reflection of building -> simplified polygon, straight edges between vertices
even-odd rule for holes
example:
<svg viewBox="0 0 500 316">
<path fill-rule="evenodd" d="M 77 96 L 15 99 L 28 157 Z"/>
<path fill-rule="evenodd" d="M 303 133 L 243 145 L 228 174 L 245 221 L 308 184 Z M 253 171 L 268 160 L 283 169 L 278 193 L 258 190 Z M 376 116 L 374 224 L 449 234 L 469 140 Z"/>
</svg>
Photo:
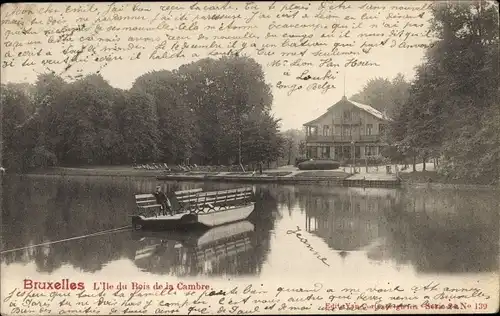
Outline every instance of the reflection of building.
<svg viewBox="0 0 500 316">
<path fill-rule="evenodd" d="M 352 151 L 354 150 L 356 158 L 374 157 L 380 155 L 380 149 L 383 145 L 381 142 L 381 136 L 384 132 L 388 121 L 388 117 L 371 106 L 362 104 L 349 100 L 344 96 L 341 100 L 332 106 L 322 115 L 314 120 L 303 125 L 306 127 L 306 154 L 308 158 L 330 158 L 339 160 L 352 158 Z"/>
<path fill-rule="evenodd" d="M 325 240 L 329 247 L 335 250 L 339 250 L 348 251 L 357 250 L 370 244 L 372 241 L 380 236 L 379 212 L 390 205 L 391 201 L 390 196 L 384 196 L 379 192 L 375 194 L 369 191 L 364 195 L 362 191 L 348 190 L 332 193 L 334 194 L 316 196 L 312 195 L 306 197 L 306 229 L 311 233 L 315 234 Z"/>
</svg>

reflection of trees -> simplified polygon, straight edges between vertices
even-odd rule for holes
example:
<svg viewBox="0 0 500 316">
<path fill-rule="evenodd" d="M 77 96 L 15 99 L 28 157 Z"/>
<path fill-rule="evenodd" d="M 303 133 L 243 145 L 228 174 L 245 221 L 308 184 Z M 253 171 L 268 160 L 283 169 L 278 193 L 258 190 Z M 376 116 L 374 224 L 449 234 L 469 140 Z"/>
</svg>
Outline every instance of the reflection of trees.
<svg viewBox="0 0 500 316">
<path fill-rule="evenodd" d="M 4 180 L 2 188 L 2 213 L 3 217 L 2 250 L 6 250 L 79 236 L 130 225 L 127 215 L 135 209 L 134 194 L 154 191 L 157 182 L 150 179 L 139 179 L 116 177 L 56 177 L 34 176 L 10 176 Z M 134 259 L 135 255 L 134 243 L 130 241 L 130 234 L 126 232 L 119 232 L 96 236 L 6 253 L 1 260 L 7 264 L 19 262 L 35 262 L 39 271 L 50 273 L 65 264 L 69 264 L 84 271 L 91 272 L 99 270 L 111 261 L 124 257 Z M 277 213 L 277 201 L 267 189 L 257 189 L 257 198 L 256 209 L 252 215 L 255 231 L 247 236 L 249 243 L 248 250 L 220 260 L 209 267 L 209 263 L 198 262 L 192 269 L 185 255 L 178 257 L 172 256 L 171 242 L 167 241 L 163 247 L 164 255 L 155 256 L 157 262 L 150 262 L 149 266 L 156 265 L 158 271 L 165 271 L 182 275 L 197 275 L 205 272 L 209 274 L 258 274 L 270 248 L 270 231 L 273 227 L 275 218 L 271 215 Z M 162 184 L 165 191 L 200 187 L 210 189 L 234 187 L 234 184 L 208 184 L 172 182 Z M 182 251 L 187 252 L 190 247 L 185 247 Z"/>
<path fill-rule="evenodd" d="M 420 272 L 467 272 L 490 271 L 498 268 L 499 213 L 500 196 L 492 190 L 478 190 L 424 189 L 414 188 L 410 190 L 340 188 L 325 186 L 298 185 L 292 188 L 284 186 L 277 188 L 280 205 L 289 205 L 291 197 L 298 201 L 300 209 L 305 211 L 305 228 L 310 232 L 324 239 L 331 249 L 345 251 L 338 254 L 345 255 L 351 250 L 365 250 L 368 258 L 376 261 L 393 260 L 400 264 L 412 264 Z"/>
<path fill-rule="evenodd" d="M 295 207 L 298 207 L 299 203 L 299 197 L 298 193 L 297 186 L 291 185 L 278 185 L 270 185 L 275 193 L 277 199 L 280 205 L 286 205 L 288 211 L 290 216 L 292 211 Z"/>
<path fill-rule="evenodd" d="M 167 232 L 153 233 L 148 237 L 146 232 L 141 240 L 131 242 L 129 248 L 129 258 L 135 261 L 136 265 L 143 270 L 157 274 L 166 274 L 182 276 L 213 275 L 252 275 L 259 274 L 270 250 L 270 232 L 273 228 L 277 210 L 277 201 L 267 188 L 261 187 L 256 189 L 256 207 L 249 220 L 254 224 L 253 230 L 236 236 L 227 236 L 204 246 L 197 245 L 197 241 L 204 232 L 193 232 L 179 236 Z M 219 186 L 216 188 L 227 188 L 227 186 Z M 209 189 L 217 189 L 213 187 Z"/>
<path fill-rule="evenodd" d="M 135 209 L 134 194 L 153 191 L 157 181 L 146 179 L 137 179 L 117 177 L 61 177 L 39 176 L 8 176 L 2 186 L 3 191 L 2 214 L 3 218 L 2 249 L 5 250 L 78 236 L 130 225 L 127 215 Z M 85 271 L 95 271 L 101 269 L 106 263 L 124 256 L 126 251 L 129 235 L 122 233 L 114 233 L 105 235 L 97 236 L 7 253 L 2 256 L 2 261 L 8 264 L 16 262 L 35 262 L 39 270 L 50 273 L 64 264 L 70 264 Z M 165 189 L 176 187 L 181 189 L 194 187 L 194 183 L 188 184 L 165 184 Z"/>
<path fill-rule="evenodd" d="M 384 244 L 371 250 L 368 254 L 373 259 L 381 260 L 390 258 L 400 263 L 411 263 L 419 272 L 479 272 L 496 270 L 498 266 L 498 242 L 499 238 L 498 223 L 498 211 L 499 199 L 495 192 L 487 191 L 415 190 L 403 195 L 402 199 L 397 203 L 383 212 L 387 229 L 387 233 Z"/>
<path fill-rule="evenodd" d="M 272 194 L 277 191 L 271 190 L 265 186 L 257 187 L 255 195 L 256 201 L 255 210 L 251 215 L 250 219 L 255 225 L 255 239 L 253 242 L 255 249 L 255 255 L 259 258 L 258 260 L 257 273 L 260 273 L 262 264 L 267 258 L 270 251 L 271 235 L 271 231 L 274 229 L 277 216 L 276 214 L 279 214 L 278 203 L 277 198 Z"/>
<path fill-rule="evenodd" d="M 276 221 L 283 215 L 277 205 L 287 206 L 290 211 L 298 206 L 305 215 L 306 229 L 322 238 L 334 250 L 352 250 L 367 249 L 367 256 L 373 260 L 394 260 L 399 263 L 410 263 L 423 272 L 459 272 L 490 271 L 498 267 L 498 215 L 500 196 L 492 191 L 481 191 L 413 189 L 409 193 L 401 190 L 340 188 L 324 186 L 301 186 L 260 185 L 256 190 L 256 208 L 249 219 L 255 226 L 254 232 L 248 235 L 250 248 L 233 256 L 221 257 L 214 261 L 187 262 L 189 247 L 175 248 L 175 243 L 167 238 L 166 244 L 157 249 L 165 252 L 156 254 L 144 268 L 155 265 L 156 273 L 187 275 L 212 274 L 258 274 L 270 251 L 270 236 Z M 135 209 L 134 193 L 153 192 L 157 182 L 150 179 L 99 177 L 60 177 L 7 175 L 2 180 L 2 250 L 10 249 L 89 234 L 130 224 L 127 214 Z M 124 257 L 135 259 L 137 244 L 130 241 L 129 233 L 114 233 L 7 253 L 1 256 L 5 264 L 35 262 L 39 270 L 50 273 L 66 263 L 89 272 L 98 270 L 111 261 Z M 242 185 L 226 183 L 164 183 L 164 190 L 185 189 L 199 187 L 209 190 L 229 188 Z"/>
</svg>

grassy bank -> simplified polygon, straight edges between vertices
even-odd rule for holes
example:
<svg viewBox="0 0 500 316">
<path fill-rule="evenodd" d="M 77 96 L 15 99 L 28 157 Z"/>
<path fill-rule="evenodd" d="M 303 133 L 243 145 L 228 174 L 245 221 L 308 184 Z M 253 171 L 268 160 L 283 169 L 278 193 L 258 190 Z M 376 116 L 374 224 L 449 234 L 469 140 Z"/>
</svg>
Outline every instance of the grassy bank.
<svg viewBox="0 0 500 316">
<path fill-rule="evenodd" d="M 132 166 L 97 166 L 95 167 L 82 167 L 74 168 L 62 167 L 58 167 L 43 169 L 35 170 L 28 173 L 31 174 L 48 175 L 75 176 L 127 176 L 150 177 L 154 177 L 159 176 L 165 174 L 165 172 L 161 170 L 155 170 L 133 169 Z"/>
</svg>

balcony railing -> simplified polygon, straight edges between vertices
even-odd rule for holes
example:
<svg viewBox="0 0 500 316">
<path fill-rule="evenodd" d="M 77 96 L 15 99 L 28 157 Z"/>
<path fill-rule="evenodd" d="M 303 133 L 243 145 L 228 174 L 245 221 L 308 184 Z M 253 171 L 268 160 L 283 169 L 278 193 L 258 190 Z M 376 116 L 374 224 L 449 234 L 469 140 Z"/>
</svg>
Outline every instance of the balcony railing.
<svg viewBox="0 0 500 316">
<path fill-rule="evenodd" d="M 311 135 L 306 137 L 306 141 L 309 142 L 349 142 L 353 141 L 357 142 L 372 142 L 379 141 L 381 136 L 382 135 L 331 135 L 327 136 L 321 135 Z"/>
<path fill-rule="evenodd" d="M 382 135 L 361 135 L 360 137 L 360 141 L 376 141 L 380 140 L 380 139 Z"/>
<path fill-rule="evenodd" d="M 311 135 L 306 137 L 306 141 L 311 142 L 331 142 L 333 141 L 332 136 L 315 135 Z"/>
<path fill-rule="evenodd" d="M 335 118 L 333 121 L 333 124 L 344 125 L 361 125 L 362 123 L 362 122 L 361 118 L 348 118 L 343 117 L 339 118 Z"/>
</svg>

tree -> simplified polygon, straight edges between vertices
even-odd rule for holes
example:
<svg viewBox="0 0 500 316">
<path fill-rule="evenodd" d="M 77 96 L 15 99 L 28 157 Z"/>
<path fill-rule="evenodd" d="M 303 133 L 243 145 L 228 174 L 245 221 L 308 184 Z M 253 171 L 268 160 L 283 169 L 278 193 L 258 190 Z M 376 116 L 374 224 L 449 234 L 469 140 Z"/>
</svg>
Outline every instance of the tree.
<svg viewBox="0 0 500 316">
<path fill-rule="evenodd" d="M 401 162 L 405 160 L 407 156 L 412 156 L 416 154 L 408 150 L 410 146 L 409 140 L 405 139 L 407 128 L 406 124 L 408 123 L 406 115 L 408 111 L 409 105 L 407 105 L 410 91 L 410 83 L 405 79 L 404 75 L 399 73 L 392 81 L 385 78 L 376 78 L 370 79 L 361 91 L 351 97 L 352 100 L 370 105 L 386 114 L 391 119 L 388 130 L 383 136 L 384 143 L 387 145 L 381 153 L 382 156 L 389 160 L 396 162 Z"/>
<path fill-rule="evenodd" d="M 401 142 L 420 153 L 425 161 L 427 156 L 441 153 L 444 159 L 443 172 L 453 178 L 460 178 L 478 182 L 492 182 L 490 175 L 498 174 L 498 164 L 492 169 L 481 162 L 498 162 L 498 152 L 495 147 L 497 141 L 491 141 L 496 125 L 490 122 L 491 117 L 496 117 L 496 110 L 499 105 L 498 15 L 493 4 L 483 1 L 472 2 L 442 3 L 434 7 L 433 14 L 432 29 L 439 38 L 427 52 L 424 64 L 417 69 L 417 75 L 410 92 L 410 97 L 400 117 L 406 119 L 396 124 L 406 126 L 405 138 Z"/>
<path fill-rule="evenodd" d="M 255 111 L 249 115 L 249 120 L 247 121 L 243 130 L 243 154 L 247 163 L 272 162 L 283 156 L 283 149 L 285 142 L 283 138 L 279 133 L 279 124 L 280 120 L 275 118 L 267 112 L 262 113 L 262 112 Z"/>
<path fill-rule="evenodd" d="M 239 160 L 249 162 L 258 159 L 270 161 L 282 154 L 282 140 L 278 133 L 278 120 L 270 115 L 272 96 L 269 85 L 265 83 L 262 67 L 254 60 L 246 57 L 225 57 L 217 60 L 206 58 L 171 71 L 154 71 L 138 77 L 130 90 L 115 89 L 98 74 L 89 75 L 70 84 L 52 73 L 39 75 L 35 85 L 2 85 L 2 104 L 7 118 L 2 127 L 6 153 L 2 159 L 9 168 L 24 170 L 58 164 L 71 166 L 84 165 L 150 162 L 160 159 L 170 163 L 183 163 L 186 159 L 203 164 L 229 164 Z M 245 145 L 255 148 L 256 152 L 245 149 Z"/>
<path fill-rule="evenodd" d="M 120 131 L 123 138 L 124 146 L 124 152 L 126 156 L 126 161 L 137 163 L 145 163 L 157 160 L 160 154 L 159 150 L 160 136 L 157 129 L 158 123 L 157 117 L 155 114 L 155 106 L 153 98 L 149 95 L 139 91 L 133 90 L 125 93 L 125 106 L 123 111 L 118 119 Z"/>
<path fill-rule="evenodd" d="M 405 80 L 404 75 L 399 73 L 392 81 L 386 78 L 373 78 L 368 81 L 361 91 L 350 97 L 350 99 L 354 101 L 370 105 L 382 112 L 392 115 L 396 108 L 408 99 L 408 92 L 410 84 Z"/>
<path fill-rule="evenodd" d="M 120 144 L 120 136 L 114 112 L 117 91 L 112 87 L 99 75 L 90 75 L 68 85 L 64 92 L 66 103 L 62 116 L 63 123 L 60 127 L 60 132 L 63 136 L 62 152 L 61 154 L 64 162 L 72 165 L 85 164 L 110 164 L 115 163 L 116 151 Z"/>
<path fill-rule="evenodd" d="M 29 116 L 31 111 L 31 102 L 30 98 L 26 92 L 21 86 L 14 84 L 1 84 L 0 95 L 2 121 L 2 160 L 1 164 L 8 169 L 20 170 L 25 168 L 23 158 L 26 149 L 21 140 L 22 133 L 21 126 Z"/>
<path fill-rule="evenodd" d="M 287 165 L 293 164 L 296 159 L 304 155 L 304 152 L 301 152 L 300 144 L 305 141 L 305 134 L 303 130 L 295 129 L 290 129 L 283 132 L 282 136 L 284 140 L 284 156 Z"/>
<path fill-rule="evenodd" d="M 195 118 L 193 104 L 190 103 L 190 94 L 195 94 L 196 90 L 187 83 L 185 78 L 177 72 L 165 71 L 154 71 L 141 76 L 136 79 L 132 89 L 146 93 L 152 97 L 151 112 L 157 118 L 159 143 L 158 148 L 160 152 L 160 159 L 173 163 L 178 163 L 191 156 L 191 149 L 196 147 L 196 139 L 198 135 L 197 131 L 194 126 Z"/>
<path fill-rule="evenodd" d="M 269 110 L 272 102 L 272 98 L 269 85 L 265 83 L 262 67 L 252 59 L 245 57 L 225 57 L 217 60 L 205 59 L 180 67 L 178 73 L 182 80 L 185 88 L 187 101 L 186 102 L 195 113 L 199 136 L 199 151 L 201 158 L 204 162 L 217 164 L 226 163 L 233 163 L 238 161 L 240 142 L 244 144 L 243 130 L 249 120 L 252 113 L 263 113 Z M 249 157 L 242 157 L 246 161 Z"/>
</svg>

